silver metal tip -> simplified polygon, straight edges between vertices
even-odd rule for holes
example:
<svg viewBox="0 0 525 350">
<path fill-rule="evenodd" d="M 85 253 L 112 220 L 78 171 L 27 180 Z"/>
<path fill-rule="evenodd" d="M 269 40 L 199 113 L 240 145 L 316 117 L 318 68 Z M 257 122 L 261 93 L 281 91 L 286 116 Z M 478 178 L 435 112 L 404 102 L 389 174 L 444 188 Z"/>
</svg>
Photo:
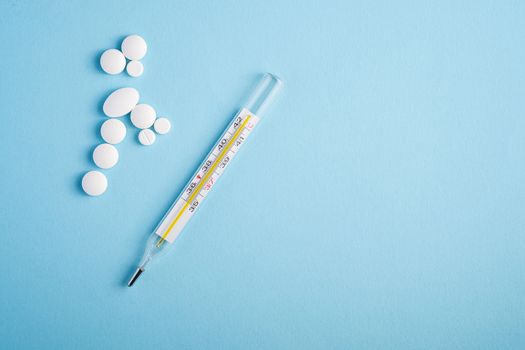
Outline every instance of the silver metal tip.
<svg viewBox="0 0 525 350">
<path fill-rule="evenodd" d="M 128 283 L 128 287 L 130 287 L 135 283 L 138 278 L 144 271 L 144 269 L 139 267 L 135 272 Z"/>
</svg>

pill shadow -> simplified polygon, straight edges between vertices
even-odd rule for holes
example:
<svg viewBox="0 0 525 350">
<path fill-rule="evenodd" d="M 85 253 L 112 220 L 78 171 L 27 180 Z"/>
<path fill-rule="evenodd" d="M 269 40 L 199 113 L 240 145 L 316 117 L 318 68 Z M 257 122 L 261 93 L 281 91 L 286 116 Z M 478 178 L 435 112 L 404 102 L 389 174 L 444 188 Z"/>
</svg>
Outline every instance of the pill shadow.
<svg viewBox="0 0 525 350">
<path fill-rule="evenodd" d="M 92 65 L 92 66 L 97 73 L 106 74 L 103 70 L 100 64 L 100 58 L 102 54 L 105 50 L 97 50 L 93 56 Z"/>
<path fill-rule="evenodd" d="M 74 192 L 83 196 L 85 196 L 86 195 L 82 187 L 82 179 L 85 173 L 86 172 L 78 172 L 74 177 L 73 190 Z"/>
<path fill-rule="evenodd" d="M 95 166 L 92 155 L 95 149 L 98 145 L 98 144 L 94 146 L 91 146 L 88 151 L 85 155 L 86 158 L 85 159 L 88 163 L 91 166 Z"/>
<path fill-rule="evenodd" d="M 102 126 L 105 121 L 105 120 L 98 122 L 95 126 L 94 124 L 92 131 L 93 131 L 93 135 L 97 143 L 102 142 L 103 142 L 100 131 Z"/>
</svg>

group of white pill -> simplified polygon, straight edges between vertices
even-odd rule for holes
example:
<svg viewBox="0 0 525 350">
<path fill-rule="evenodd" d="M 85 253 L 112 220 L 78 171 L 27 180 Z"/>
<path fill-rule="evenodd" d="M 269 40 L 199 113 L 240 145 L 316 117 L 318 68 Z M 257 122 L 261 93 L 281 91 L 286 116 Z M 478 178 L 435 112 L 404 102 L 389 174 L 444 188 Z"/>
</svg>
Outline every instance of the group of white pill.
<svg viewBox="0 0 525 350">
<path fill-rule="evenodd" d="M 114 90 L 106 99 L 103 105 L 103 113 L 110 118 L 103 123 L 100 130 L 101 137 L 106 143 L 100 144 L 94 149 L 92 157 L 95 164 L 102 169 L 109 169 L 116 165 L 119 159 L 119 154 L 117 149 L 114 145 L 121 143 L 126 136 L 127 132 L 125 124 L 117 118 L 130 114 L 131 123 L 140 130 L 137 138 L 142 145 L 152 145 L 156 139 L 156 135 L 150 128 L 154 129 L 157 134 L 167 134 L 171 128 L 171 122 L 165 117 L 157 118 L 157 113 L 153 107 L 144 103 L 139 104 L 140 94 L 136 89 L 129 87 Z M 133 77 L 141 76 L 143 69 L 143 65 L 139 60 L 146 56 L 147 46 L 143 38 L 137 35 L 130 35 L 123 40 L 122 51 L 111 49 L 105 51 L 100 58 L 100 63 L 103 70 L 112 75 L 121 73 L 125 66 L 129 75 Z M 106 176 L 99 171 L 89 171 L 82 177 L 82 188 L 88 195 L 97 196 L 102 194 L 106 191 L 108 183 Z M 130 60 L 126 65 L 126 57 Z"/>
<path fill-rule="evenodd" d="M 109 49 L 103 52 L 100 59 L 100 63 L 103 70 L 110 75 L 120 74 L 125 68 L 128 74 L 133 77 L 137 77 L 143 74 L 144 68 L 143 64 L 140 61 L 145 55 L 147 51 L 147 45 L 144 39 L 138 35 L 130 35 L 124 39 L 121 45 L 121 50 L 115 49 Z M 127 58 L 129 62 L 126 61 Z"/>
</svg>

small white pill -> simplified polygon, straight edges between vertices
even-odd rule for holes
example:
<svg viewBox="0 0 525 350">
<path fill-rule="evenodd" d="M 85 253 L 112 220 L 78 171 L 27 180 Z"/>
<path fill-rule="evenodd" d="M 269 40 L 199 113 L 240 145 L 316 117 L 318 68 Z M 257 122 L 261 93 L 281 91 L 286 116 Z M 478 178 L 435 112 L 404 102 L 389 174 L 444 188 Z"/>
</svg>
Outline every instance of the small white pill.
<svg viewBox="0 0 525 350">
<path fill-rule="evenodd" d="M 139 61 L 131 61 L 127 64 L 126 69 L 127 73 L 132 77 L 137 77 L 141 76 L 144 70 L 144 68 L 143 64 Z"/>
<path fill-rule="evenodd" d="M 102 173 L 98 171 L 89 171 L 83 176 L 82 181 L 82 187 L 85 193 L 91 196 L 98 196 L 102 194 L 106 191 L 107 187 L 107 180 L 106 176 Z"/>
<path fill-rule="evenodd" d="M 156 117 L 156 112 L 153 107 L 147 104 L 138 104 L 131 110 L 131 121 L 134 126 L 140 129 L 146 129 L 150 127 L 154 124 Z"/>
<path fill-rule="evenodd" d="M 136 89 L 127 87 L 118 89 L 111 93 L 106 99 L 103 105 L 103 112 L 109 117 L 121 117 L 125 115 L 131 111 L 137 104 L 140 97 L 139 93 Z"/>
<path fill-rule="evenodd" d="M 95 164 L 99 167 L 103 169 L 108 169 L 112 167 L 117 163 L 119 158 L 119 154 L 117 150 L 114 146 L 110 144 L 105 143 L 97 146 L 93 153 L 93 160 Z"/>
<path fill-rule="evenodd" d="M 123 53 L 128 59 L 133 60 L 139 60 L 143 58 L 146 54 L 147 50 L 147 45 L 145 41 L 141 36 L 137 35 L 130 35 L 123 40 L 121 47 Z"/>
<path fill-rule="evenodd" d="M 123 122 L 117 119 L 109 119 L 104 122 L 101 127 L 101 135 L 104 141 L 110 144 L 117 144 L 123 141 L 126 135 L 126 128 Z"/>
<path fill-rule="evenodd" d="M 139 132 L 138 136 L 139 142 L 143 145 L 147 145 L 145 146 L 151 145 L 155 142 L 156 138 L 156 136 L 154 132 L 150 129 L 144 129 Z"/>
<path fill-rule="evenodd" d="M 122 52 L 116 49 L 109 49 L 104 51 L 100 58 L 100 64 L 103 70 L 107 73 L 113 75 L 121 73 L 124 69 L 126 65 L 126 60 Z"/>
<path fill-rule="evenodd" d="M 163 117 L 159 118 L 154 122 L 154 130 L 159 134 L 166 134 L 170 131 L 171 127 L 171 123 L 170 122 L 167 118 Z"/>
</svg>

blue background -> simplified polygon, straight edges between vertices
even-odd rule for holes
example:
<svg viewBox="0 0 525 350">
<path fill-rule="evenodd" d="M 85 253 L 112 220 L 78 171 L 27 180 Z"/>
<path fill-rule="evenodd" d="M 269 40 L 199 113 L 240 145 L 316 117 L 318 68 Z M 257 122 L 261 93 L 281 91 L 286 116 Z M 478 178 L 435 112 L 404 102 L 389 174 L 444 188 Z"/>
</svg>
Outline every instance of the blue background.
<svg viewBox="0 0 525 350">
<path fill-rule="evenodd" d="M 0 2 L 0 94 L 1 136 L 0 347 L 4 349 L 211 349 L 523 349 L 525 345 L 525 20 L 524 1 L 283 2 L 61 1 L 5 1 Z M 280 74 L 286 85 L 280 97 L 168 255 L 156 264 L 131 289 L 124 286 L 140 257 L 145 240 L 264 71 Z M 110 186 L 104 195 L 93 199 L 83 194 L 79 185 L 82 173 L 96 168 L 90 158 L 105 119 L 100 105 L 111 91 L 123 86 L 137 87 L 144 101 L 172 120 L 173 130 L 150 147 L 138 145 L 135 129 L 129 127 L 127 140 L 119 146 L 120 163 L 106 172 Z M 109 76 L 100 71 L 98 60 L 103 49 L 118 48 L 123 37 L 139 32 L 149 44 L 143 77 Z"/>
</svg>

